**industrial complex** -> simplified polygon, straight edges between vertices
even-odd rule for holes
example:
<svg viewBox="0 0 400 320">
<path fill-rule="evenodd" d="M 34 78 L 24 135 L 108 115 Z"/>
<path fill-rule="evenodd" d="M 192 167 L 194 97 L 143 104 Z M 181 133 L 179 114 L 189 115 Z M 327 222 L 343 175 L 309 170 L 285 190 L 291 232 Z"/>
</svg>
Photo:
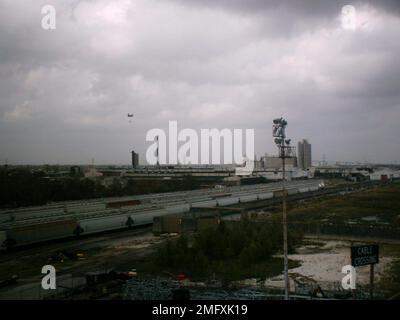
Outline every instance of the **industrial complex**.
<svg viewBox="0 0 400 320">
<path fill-rule="evenodd" d="M 251 318 L 271 313 L 272 300 L 400 300 L 400 148 L 398 119 L 400 115 L 399 74 L 400 0 L 322 1 L 310 0 L 296 1 L 106 0 L 0 1 L 0 141 L 0 310 L 13 316 L 23 309 L 32 317 L 35 306 L 42 315 L 74 317 L 96 312 L 113 317 L 125 307 L 131 318 L 180 318 L 221 316 Z M 53 300 L 84 300 L 83 310 L 73 310 L 72 303 L 56 305 Z M 337 310 L 339 316 L 348 313 L 340 308 L 325 308 L 320 314 L 313 305 L 309 310 L 318 315 Z M 277 305 L 280 315 L 289 310 L 298 318 L 300 309 Z M 16 305 L 8 300 L 52 300 L 50 304 L 20 302 Z M 354 309 L 360 319 L 362 310 L 369 312 L 365 304 Z M 91 306 L 89 300 L 109 300 Z"/>
<path fill-rule="evenodd" d="M 360 220 L 330 221 L 337 214 L 328 212 L 316 222 L 303 219 L 281 223 L 281 209 L 286 210 L 286 202 L 297 207 L 320 198 L 326 200 L 397 183 L 400 179 L 399 167 L 395 165 L 347 164 L 312 163 L 311 143 L 304 139 L 297 144 L 297 151 L 289 145 L 290 141 L 276 138 L 276 142 L 280 148 L 278 156 L 265 155 L 254 161 L 254 170 L 246 175 L 238 175 L 235 165 L 140 165 L 138 152 L 131 151 L 131 166 L 104 166 L 91 164 L 86 166 L 75 165 L 27 167 L 24 172 L 32 177 L 34 183 L 46 185 L 50 191 L 53 185 L 65 186 L 73 182 L 76 187 L 103 191 L 86 199 L 70 187 L 68 195 L 77 200 L 49 201 L 40 205 L 20 205 L 11 202 L 0 209 L 0 272 L 5 278 L 0 280 L 0 299 L 17 298 L 41 299 L 80 296 L 84 298 L 109 298 L 114 295 L 127 299 L 168 299 L 176 294 L 176 290 L 182 290 L 193 297 L 210 298 L 242 297 L 246 299 L 257 299 L 292 298 L 301 299 L 308 297 L 331 298 L 344 293 L 337 288 L 321 287 L 322 283 L 290 271 L 289 277 L 289 260 L 285 260 L 285 284 L 275 285 L 271 276 L 261 290 L 239 289 L 232 283 L 221 296 L 221 285 L 187 282 L 185 274 L 177 273 L 178 282 L 167 277 L 171 288 L 153 291 L 163 280 L 147 275 L 141 278 L 133 266 L 139 265 L 141 274 L 148 273 L 146 261 L 166 243 L 175 243 L 178 238 L 195 240 L 197 236 L 227 226 L 231 228 L 245 228 L 247 222 L 254 226 L 266 224 L 270 241 L 278 241 L 274 235 L 283 226 L 288 227 L 291 233 L 312 236 L 330 234 L 358 237 L 388 237 L 393 241 L 398 241 L 399 228 L 372 216 L 363 216 Z M 51 294 L 40 289 L 35 281 L 18 279 L 35 273 L 35 262 L 44 260 L 56 262 L 63 275 L 62 288 Z M 33 262 L 32 267 L 14 272 L 16 259 L 21 256 Z M 18 166 L 7 166 L 3 171 L 9 181 L 21 174 Z M 118 254 L 121 246 L 131 247 L 131 243 L 139 244 Z M 107 257 L 95 253 L 100 249 L 105 250 Z M 290 256 L 286 247 L 284 257 Z M 238 264 L 243 253 L 236 257 Z M 43 256 L 37 261 L 38 251 Z M 365 224 L 374 221 L 375 225 Z"/>
<path fill-rule="evenodd" d="M 303 214 L 299 220 L 287 220 L 287 205 L 301 209 L 304 204 L 322 199 L 326 201 L 357 192 L 367 192 L 396 184 L 400 179 L 400 168 L 395 165 L 383 165 L 341 163 L 313 162 L 310 143 L 305 139 L 297 143 L 297 151 L 285 134 L 286 119 L 274 119 L 273 134 L 279 150 L 278 155 L 266 154 L 258 159 L 248 160 L 241 165 L 217 165 L 165 164 L 145 165 L 139 163 L 139 153 L 131 151 L 131 166 L 94 165 L 94 158 L 91 165 L 33 166 L 22 167 L 6 165 L 1 173 L 10 183 L 26 175 L 32 185 L 42 188 L 40 193 L 32 189 L 32 197 L 12 191 L 0 211 L 0 273 L 5 279 L 0 279 L 0 299 L 22 297 L 40 299 L 80 296 L 89 299 L 117 297 L 127 299 L 168 299 L 175 296 L 179 290 L 192 297 L 219 299 L 230 297 L 241 297 L 245 299 L 275 299 L 273 297 L 302 299 L 309 297 L 327 299 L 346 294 L 340 289 L 327 286 L 289 268 L 289 244 L 293 246 L 293 236 L 297 237 L 296 250 L 303 250 L 302 237 L 324 236 L 333 234 L 340 237 L 388 237 L 392 242 L 400 239 L 396 217 L 391 214 L 383 220 L 373 216 L 364 215 L 358 218 L 337 220 L 334 212 L 318 212 L 316 220 Z M 270 263 L 275 259 L 271 250 L 281 254 L 283 233 L 284 284 L 275 285 L 272 276 L 281 273 L 281 268 L 269 275 L 258 292 L 254 287 L 238 290 L 233 281 L 221 294 L 222 285 L 209 284 L 209 274 L 204 274 L 207 284 L 188 281 L 181 270 L 196 274 L 196 267 L 188 261 L 200 259 L 198 263 L 212 265 L 213 254 L 204 259 L 204 254 L 218 243 L 206 243 L 200 256 L 184 257 L 192 250 L 190 242 L 201 241 L 201 236 L 218 237 L 225 231 L 225 237 L 216 241 L 228 241 L 217 255 L 230 254 L 240 242 L 224 228 L 235 230 L 243 237 L 243 230 L 250 227 L 249 240 L 242 238 L 243 252 L 230 257 L 231 263 L 238 264 L 258 256 Z M 29 280 L 19 280 L 20 274 L 35 274 L 35 262 L 44 259 L 57 263 L 63 274 L 62 287 L 53 294 L 38 288 L 38 284 Z M 162 275 L 166 269 L 174 268 L 178 280 L 159 278 L 152 275 L 157 260 Z M 32 267 L 11 274 L 19 255 L 33 262 Z M 238 169 L 246 166 L 251 161 L 253 170 L 242 175 Z M 181 250 L 179 246 L 188 247 L 173 260 L 173 252 Z M 163 280 L 169 284 L 162 290 L 157 289 Z M 258 232 L 265 238 L 251 238 L 251 234 Z M 119 254 L 120 247 L 131 247 L 131 243 L 138 243 Z M 106 251 L 105 256 L 97 253 L 99 249 Z M 37 261 L 38 251 L 44 256 Z M 139 277 L 137 271 L 134 265 L 139 265 Z M 216 266 L 224 266 L 220 260 Z"/>
</svg>

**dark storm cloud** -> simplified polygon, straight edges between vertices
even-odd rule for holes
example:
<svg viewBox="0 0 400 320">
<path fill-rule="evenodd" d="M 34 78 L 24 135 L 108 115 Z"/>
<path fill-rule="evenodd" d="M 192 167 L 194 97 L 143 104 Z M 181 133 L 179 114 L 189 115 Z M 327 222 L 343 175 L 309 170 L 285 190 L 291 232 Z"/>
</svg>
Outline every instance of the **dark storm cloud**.
<svg viewBox="0 0 400 320">
<path fill-rule="evenodd" d="M 254 128 L 256 132 L 256 154 L 275 153 L 269 125 L 274 117 L 284 115 L 289 121 L 288 132 L 295 141 L 307 137 L 312 143 L 316 160 L 326 153 L 328 160 L 393 161 L 400 157 L 399 127 L 396 120 L 400 118 L 400 67 L 398 63 L 400 30 L 399 6 L 397 1 L 344 2 L 338 1 L 237 1 L 148 0 L 44 1 L 22 1 L 0 0 L 0 155 L 12 162 L 89 163 L 94 156 L 96 163 L 128 163 L 130 149 L 138 150 L 143 161 L 146 148 L 145 133 L 153 127 L 167 128 L 169 120 L 177 120 L 179 128 Z M 40 28 L 41 6 L 50 3 L 57 8 L 57 30 L 45 31 Z M 354 4 L 359 22 L 355 30 L 343 30 L 340 19 L 343 4 Z M 126 119 L 127 112 L 136 114 L 131 123 Z"/>
<path fill-rule="evenodd" d="M 299 18 L 306 16 L 321 16 L 330 17 L 336 15 L 336 12 L 342 8 L 342 6 L 347 5 L 370 4 L 370 5 L 387 11 L 388 12 L 400 12 L 400 2 L 397 0 L 378 0 L 360 1 L 338 0 L 323 0 L 321 1 L 315 0 L 245 0 L 247 1 L 240 0 L 172 0 L 186 5 L 190 5 L 198 7 L 219 8 L 226 10 L 230 10 L 245 14 L 248 13 L 257 13 L 280 9 L 284 9 L 293 12 L 297 13 Z"/>
</svg>

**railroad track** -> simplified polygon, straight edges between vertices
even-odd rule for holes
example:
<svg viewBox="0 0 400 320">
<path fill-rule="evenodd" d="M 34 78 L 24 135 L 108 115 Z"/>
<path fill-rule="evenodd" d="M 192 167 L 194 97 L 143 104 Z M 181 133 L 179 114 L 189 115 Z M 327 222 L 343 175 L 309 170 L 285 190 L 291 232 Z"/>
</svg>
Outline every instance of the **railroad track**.
<svg viewBox="0 0 400 320">
<path fill-rule="evenodd" d="M 10 250 L 0 252 L 0 264 L 12 260 L 18 259 L 30 255 L 40 254 L 44 252 L 48 253 L 59 250 L 74 251 L 93 248 L 96 247 L 103 247 L 108 242 L 121 239 L 122 240 L 128 237 L 133 237 L 141 235 L 151 231 L 151 226 L 147 225 L 148 226 L 142 226 L 135 229 L 114 231 L 98 234 L 93 234 L 81 237 L 82 238 L 64 239 L 60 239 L 56 241 L 42 242 L 20 247 Z"/>
<path fill-rule="evenodd" d="M 84 235 L 151 224 L 154 217 L 172 214 L 182 214 L 190 211 L 192 207 L 204 206 L 202 207 L 227 206 L 280 197 L 279 192 L 282 183 L 270 183 L 245 186 L 229 187 L 222 190 L 214 189 L 197 190 L 120 198 L 119 202 L 113 198 L 108 202 L 101 200 L 54 204 L 47 206 L 24 208 L 0 212 L 0 245 L 7 248 L 26 245 L 34 243 L 65 238 L 77 237 Z M 322 180 L 301 180 L 287 183 L 288 195 L 317 191 L 322 185 Z"/>
</svg>

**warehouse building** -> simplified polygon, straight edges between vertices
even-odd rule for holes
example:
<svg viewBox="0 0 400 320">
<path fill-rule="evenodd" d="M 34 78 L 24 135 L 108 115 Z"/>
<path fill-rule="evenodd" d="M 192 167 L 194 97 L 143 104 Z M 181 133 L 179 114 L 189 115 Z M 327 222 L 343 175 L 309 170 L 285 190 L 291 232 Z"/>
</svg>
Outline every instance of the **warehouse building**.
<svg viewBox="0 0 400 320">
<path fill-rule="evenodd" d="M 220 218 L 218 212 L 213 212 L 212 210 L 207 212 L 192 212 L 184 214 L 175 214 L 163 216 L 154 217 L 153 222 L 153 233 L 157 235 L 165 233 L 181 233 L 194 232 L 208 228 L 212 227 L 216 227 L 220 222 Z"/>
<path fill-rule="evenodd" d="M 282 159 L 276 156 L 266 156 L 268 155 L 261 157 L 261 161 L 264 169 L 278 169 L 282 168 Z M 292 167 L 297 167 L 297 159 L 296 157 L 292 157 L 290 158 L 286 158 L 285 161 L 285 167 L 288 168 Z"/>
</svg>

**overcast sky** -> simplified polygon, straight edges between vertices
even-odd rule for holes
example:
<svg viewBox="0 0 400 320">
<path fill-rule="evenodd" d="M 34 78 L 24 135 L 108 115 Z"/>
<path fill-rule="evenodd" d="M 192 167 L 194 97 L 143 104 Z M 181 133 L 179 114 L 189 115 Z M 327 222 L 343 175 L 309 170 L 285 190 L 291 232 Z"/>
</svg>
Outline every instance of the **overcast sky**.
<svg viewBox="0 0 400 320">
<path fill-rule="evenodd" d="M 145 140 L 146 132 L 153 128 L 167 128 L 169 120 L 177 120 L 179 129 L 188 128 L 254 128 L 256 155 L 277 153 L 271 135 L 272 118 L 283 116 L 288 122 L 287 134 L 295 141 L 308 137 L 313 149 L 313 159 L 318 160 L 325 154 L 327 160 L 383 162 L 400 162 L 400 2 L 395 0 L 348 2 L 343 1 L 187 0 L 94 0 L 90 1 L 66 0 L 0 0 L 0 160 L 15 164 L 28 163 L 90 163 L 94 157 L 96 164 L 130 164 L 130 149 L 138 150 L 142 164 L 148 144 Z M 341 10 L 345 4 L 354 5 L 358 16 L 354 31 L 342 27 Z M 43 30 L 41 9 L 46 3 L 56 7 L 56 30 Z M 128 112 L 135 114 L 133 119 L 127 117 Z"/>
</svg>

